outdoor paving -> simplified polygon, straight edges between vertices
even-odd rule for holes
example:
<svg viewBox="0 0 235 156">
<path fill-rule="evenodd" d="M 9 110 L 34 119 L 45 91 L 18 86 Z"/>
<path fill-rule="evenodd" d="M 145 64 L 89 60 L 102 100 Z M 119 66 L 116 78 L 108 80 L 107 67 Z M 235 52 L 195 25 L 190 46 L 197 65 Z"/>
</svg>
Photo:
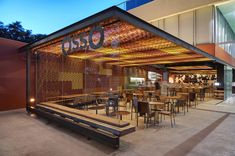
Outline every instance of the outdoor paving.
<svg viewBox="0 0 235 156">
<path fill-rule="evenodd" d="M 234 96 L 233 98 L 231 98 L 225 101 L 217 100 L 213 100 L 205 103 L 201 105 L 197 105 L 199 106 L 196 108 L 208 110 L 218 111 L 231 113 L 235 113 L 235 102 L 234 98 L 235 98 Z"/>
<path fill-rule="evenodd" d="M 196 109 L 190 108 L 188 113 L 185 116 L 181 113 L 176 116 L 176 128 L 171 128 L 168 116 L 159 126 L 152 126 L 149 128 L 145 128 L 142 121 L 140 119 L 140 125 L 137 129 L 137 131 L 121 138 L 121 144 L 119 149 L 115 150 L 92 140 L 87 140 L 85 137 L 81 136 L 59 126 L 41 119 L 27 115 L 24 110 L 17 110 L 0 113 L 0 156 L 20 156 L 25 155 L 42 156 L 49 156 L 54 155 L 59 156 L 76 155 L 91 156 L 95 155 L 99 156 L 110 155 L 132 155 L 139 156 L 152 155 L 175 156 L 179 155 L 198 156 L 235 156 L 235 123 L 234 125 L 235 117 L 235 96 L 229 100 L 218 104 L 213 104 L 217 101 L 212 102 L 207 100 L 204 104 L 199 104 Z M 129 116 L 123 118 L 130 121 Z M 131 124 L 136 124 L 133 120 Z"/>
<path fill-rule="evenodd" d="M 210 155 L 217 156 L 235 156 L 235 128 L 234 123 L 235 119 L 235 115 L 229 115 L 220 125 L 199 144 L 187 155 L 190 156 L 199 156 L 197 155 L 204 156 Z"/>
</svg>

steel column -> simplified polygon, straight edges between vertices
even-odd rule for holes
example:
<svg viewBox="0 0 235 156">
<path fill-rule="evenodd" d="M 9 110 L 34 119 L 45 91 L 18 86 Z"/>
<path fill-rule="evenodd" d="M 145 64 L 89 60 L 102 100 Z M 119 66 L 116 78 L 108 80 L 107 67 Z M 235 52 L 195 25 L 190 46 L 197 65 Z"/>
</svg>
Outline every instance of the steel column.
<svg viewBox="0 0 235 156">
<path fill-rule="evenodd" d="M 31 58 L 30 51 L 31 50 L 27 49 L 26 54 L 26 110 L 29 114 L 30 110 L 30 94 L 31 86 L 30 82 L 31 84 L 30 75 L 30 70 Z"/>
</svg>

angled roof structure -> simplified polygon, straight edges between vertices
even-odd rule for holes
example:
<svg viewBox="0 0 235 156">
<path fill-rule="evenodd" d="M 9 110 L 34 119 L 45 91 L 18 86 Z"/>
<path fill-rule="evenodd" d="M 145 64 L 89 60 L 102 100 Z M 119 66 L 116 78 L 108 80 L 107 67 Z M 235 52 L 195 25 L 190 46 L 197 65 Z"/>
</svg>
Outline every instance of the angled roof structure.
<svg viewBox="0 0 235 156">
<path fill-rule="evenodd" d="M 98 25 L 103 28 L 104 34 L 104 41 L 101 48 L 96 49 L 89 48 L 81 49 L 83 48 L 78 49 L 73 53 L 67 56 L 84 60 L 88 59 L 93 61 L 100 62 L 110 65 L 116 65 L 125 67 L 130 66 L 150 65 L 157 64 L 167 64 L 187 62 L 214 61 L 225 64 L 223 61 L 211 55 L 164 31 L 158 28 L 119 8 L 114 6 L 71 25 L 49 35 L 45 38 L 34 43 L 26 45 L 22 50 L 29 49 L 34 52 L 44 52 L 62 56 L 62 43 L 64 38 L 68 37 L 72 38 L 77 35 L 83 34 L 83 36 L 87 41 L 89 38 L 89 33 L 92 28 Z M 95 43 L 100 37 L 100 33 L 94 32 L 92 39 Z M 68 50 L 68 43 L 63 45 Z"/>
</svg>

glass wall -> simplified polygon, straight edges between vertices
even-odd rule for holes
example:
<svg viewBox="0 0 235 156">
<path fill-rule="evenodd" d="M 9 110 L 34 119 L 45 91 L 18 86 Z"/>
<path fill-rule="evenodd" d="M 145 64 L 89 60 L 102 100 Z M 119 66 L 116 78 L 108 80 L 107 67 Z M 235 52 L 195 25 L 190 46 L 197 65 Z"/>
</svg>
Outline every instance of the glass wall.
<svg viewBox="0 0 235 156">
<path fill-rule="evenodd" d="M 231 67 L 229 66 L 224 66 L 224 99 L 229 99 L 227 98 L 232 97 L 232 84 L 233 72 Z"/>
<path fill-rule="evenodd" d="M 215 34 L 216 44 L 227 52 L 234 57 L 235 57 L 235 45 L 234 43 L 235 39 L 235 35 L 233 31 L 228 23 L 225 18 L 220 11 L 219 8 L 216 8 L 216 29 Z"/>
<path fill-rule="evenodd" d="M 118 5 L 117 6 L 122 9 L 127 11 L 140 6 L 149 2 L 154 1 L 152 0 L 126 0 L 125 2 L 121 3 Z"/>
</svg>

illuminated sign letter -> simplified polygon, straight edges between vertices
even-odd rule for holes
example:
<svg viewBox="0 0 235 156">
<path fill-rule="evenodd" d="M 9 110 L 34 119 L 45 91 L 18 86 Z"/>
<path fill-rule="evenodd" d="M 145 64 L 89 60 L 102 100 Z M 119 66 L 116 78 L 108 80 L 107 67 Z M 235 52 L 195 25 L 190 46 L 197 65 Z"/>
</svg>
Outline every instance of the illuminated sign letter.
<svg viewBox="0 0 235 156">
<path fill-rule="evenodd" d="M 103 44 L 104 40 L 104 31 L 102 27 L 100 26 L 96 26 L 94 27 L 90 30 L 89 37 L 89 44 L 92 49 L 96 49 L 100 48 Z M 92 39 L 94 32 L 99 32 L 100 34 L 100 39 L 98 43 L 96 44 L 94 43 Z"/>
</svg>

